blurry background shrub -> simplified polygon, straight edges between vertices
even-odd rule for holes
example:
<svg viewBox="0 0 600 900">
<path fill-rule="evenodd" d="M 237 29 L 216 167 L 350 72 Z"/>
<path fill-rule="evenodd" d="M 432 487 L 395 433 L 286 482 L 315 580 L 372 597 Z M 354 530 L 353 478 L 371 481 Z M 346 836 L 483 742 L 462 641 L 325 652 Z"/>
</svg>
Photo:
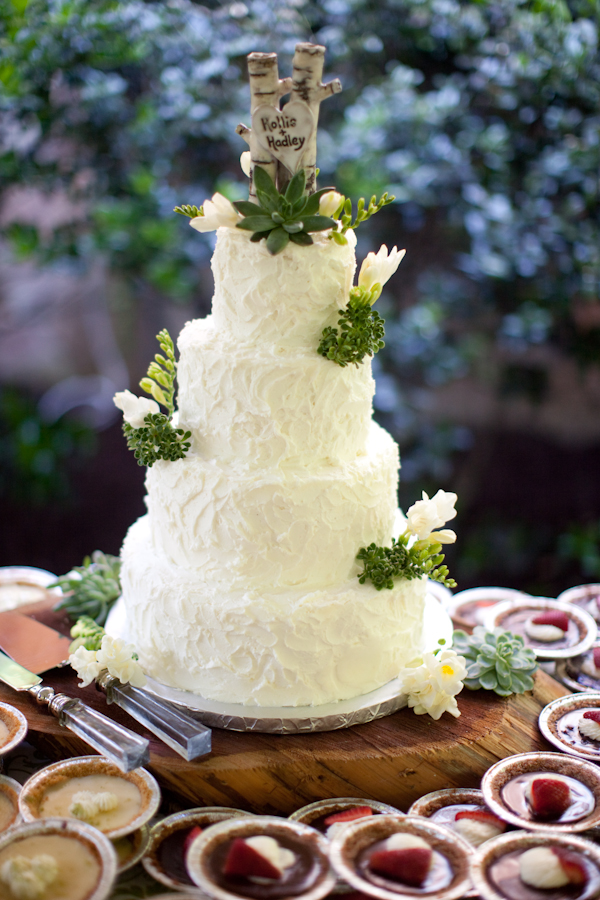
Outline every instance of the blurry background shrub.
<svg viewBox="0 0 600 900">
<path fill-rule="evenodd" d="M 208 313 L 212 288 L 209 264 L 213 237 L 199 235 L 171 211 L 178 202 L 200 203 L 216 189 L 236 199 L 247 190 L 237 159 L 245 147 L 233 129 L 249 117 L 244 55 L 255 49 L 277 49 L 281 75 L 288 74 L 295 41 L 309 39 L 327 45 L 326 78 L 340 76 L 345 89 L 321 107 L 319 146 L 320 179 L 353 197 L 391 189 L 398 199 L 360 232 L 359 256 L 385 242 L 409 248 L 406 259 L 377 306 L 387 319 L 387 346 L 375 359 L 377 417 L 399 440 L 403 456 L 402 505 L 417 499 L 417 486 L 450 486 L 460 493 L 460 542 L 453 562 L 462 586 L 492 578 L 543 592 L 593 573 L 581 543 L 597 547 L 600 503 L 600 249 L 599 230 L 600 112 L 599 1 L 595 0 L 317 0 L 246 0 L 242 2 L 63 0 L 8 0 L 0 8 L 0 223 L 5 243 L 0 263 L 10 274 L 0 310 L 0 358 L 4 346 L 21 348 L 11 366 L 0 361 L 0 378 L 45 394 L 52 386 L 55 417 L 77 408 L 99 430 L 111 424 L 110 390 L 136 383 L 153 351 L 153 335 L 165 324 L 174 332 L 187 318 Z M 56 352 L 36 366 L 30 342 L 51 341 L 39 320 L 53 321 Z M 92 543 L 115 553 L 122 535 L 108 534 Z"/>
</svg>

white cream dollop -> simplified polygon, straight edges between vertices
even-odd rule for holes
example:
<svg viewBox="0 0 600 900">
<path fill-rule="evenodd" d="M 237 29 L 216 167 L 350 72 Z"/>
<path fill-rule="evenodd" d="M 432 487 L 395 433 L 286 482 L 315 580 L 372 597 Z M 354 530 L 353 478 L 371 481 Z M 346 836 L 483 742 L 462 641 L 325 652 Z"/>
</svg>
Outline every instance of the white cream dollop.
<svg viewBox="0 0 600 900">
<path fill-rule="evenodd" d="M 537 624 L 532 621 L 533 617 L 525 623 L 524 629 L 527 636 L 533 640 L 539 641 L 545 643 L 551 643 L 560 640 L 564 638 L 565 632 L 559 627 L 549 624 Z"/>
<path fill-rule="evenodd" d="M 92 823 L 97 820 L 100 814 L 111 811 L 117 808 L 119 801 L 117 795 L 109 791 L 93 792 L 84 790 L 77 792 L 73 795 L 69 809 L 70 814 L 77 818 L 87 822 Z"/>
<path fill-rule="evenodd" d="M 0 870 L 0 881 L 8 887 L 11 897 L 15 900 L 41 900 L 49 887 L 56 879 L 58 875 L 58 866 L 54 857 L 48 854 L 41 854 L 33 857 L 27 857 L 23 855 L 17 855 L 5 861 Z"/>
<path fill-rule="evenodd" d="M 549 889 L 562 887 L 570 883 L 570 879 L 566 874 L 557 856 L 548 847 L 538 846 L 525 851 L 519 858 L 520 876 L 522 881 L 531 886 L 540 889 Z"/>
</svg>

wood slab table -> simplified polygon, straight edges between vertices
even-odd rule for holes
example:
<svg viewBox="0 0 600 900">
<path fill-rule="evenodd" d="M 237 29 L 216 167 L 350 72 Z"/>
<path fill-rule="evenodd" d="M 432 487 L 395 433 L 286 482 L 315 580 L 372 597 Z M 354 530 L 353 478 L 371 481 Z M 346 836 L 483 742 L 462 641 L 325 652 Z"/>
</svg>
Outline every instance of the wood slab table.
<svg viewBox="0 0 600 900">
<path fill-rule="evenodd" d="M 186 806 L 217 805 L 241 808 L 257 813 L 285 815 L 308 803 L 330 797 L 345 796 L 381 800 L 405 811 L 415 799 L 430 791 L 450 787 L 477 787 L 486 769 L 500 759 L 521 752 L 553 749 L 538 732 L 537 719 L 545 704 L 570 692 L 540 669 L 536 675 L 534 691 L 501 699 L 491 692 L 463 690 L 458 699 L 461 716 L 456 719 L 445 713 L 436 723 L 428 716 L 416 716 L 409 708 L 367 724 L 333 732 L 293 735 L 275 735 L 214 730 L 211 755 L 188 763 L 127 716 L 118 706 L 106 704 L 105 696 L 93 686 L 80 690 L 74 673 L 69 667 L 48 672 L 43 680 L 56 689 L 78 697 L 151 741 L 151 770 L 163 788 Z M 0 700 L 14 705 L 26 715 L 29 723 L 29 741 L 54 760 L 94 752 L 28 695 L 18 693 L 0 684 Z M 46 604 L 37 604 L 26 609 L 31 616 L 68 634 L 69 623 L 65 616 L 55 612 Z"/>
</svg>

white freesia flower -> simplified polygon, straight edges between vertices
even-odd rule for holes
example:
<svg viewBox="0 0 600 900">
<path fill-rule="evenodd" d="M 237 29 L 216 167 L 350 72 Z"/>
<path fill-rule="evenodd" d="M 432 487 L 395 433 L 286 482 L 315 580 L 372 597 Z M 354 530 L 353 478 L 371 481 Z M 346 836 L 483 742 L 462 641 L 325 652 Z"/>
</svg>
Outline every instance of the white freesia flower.
<svg viewBox="0 0 600 900">
<path fill-rule="evenodd" d="M 363 262 L 359 273 L 358 286 L 370 290 L 379 284 L 379 291 L 375 299 L 381 294 L 381 289 L 396 271 L 405 254 L 405 250 L 398 251 L 395 246 L 389 253 L 385 244 L 380 247 L 377 254 L 370 252 Z"/>
<path fill-rule="evenodd" d="M 85 647 L 81 646 L 69 657 L 69 663 L 76 672 L 78 677 L 82 679 L 79 685 L 82 689 L 94 681 L 100 673 L 103 667 L 98 662 L 96 656 L 96 651 L 87 650 Z"/>
<path fill-rule="evenodd" d="M 423 490 L 422 500 L 418 501 L 410 507 L 407 513 L 407 529 L 420 540 L 424 540 L 430 536 L 434 528 L 438 528 L 456 516 L 456 512 L 454 508 L 457 498 L 457 494 L 439 490 L 431 500 Z M 439 539 L 441 543 L 450 543 L 454 541 L 443 537 L 452 536 L 456 539 L 454 532 L 448 530 L 444 532 L 436 532 L 434 536 Z M 440 539 L 439 535 L 443 535 Z"/>
<path fill-rule="evenodd" d="M 249 178 L 251 174 L 251 151 L 243 151 L 240 157 L 240 163 L 243 173 Z"/>
<path fill-rule="evenodd" d="M 344 199 L 344 196 L 333 190 L 322 195 L 319 201 L 319 214 L 323 216 L 333 217 L 335 213 Z"/>
<path fill-rule="evenodd" d="M 124 420 L 134 428 L 139 428 L 144 426 L 144 419 L 146 415 L 160 412 L 160 407 L 155 401 L 149 398 L 142 397 L 138 397 L 128 390 L 114 394 L 113 401 L 116 407 L 123 412 Z"/>
<path fill-rule="evenodd" d="M 222 226 L 227 227 L 235 227 L 240 220 L 240 216 L 229 200 L 219 193 L 215 193 L 211 200 L 206 200 L 203 205 L 203 215 L 194 218 L 190 220 L 190 225 L 196 230 L 200 232 L 207 232 L 215 230 Z"/>
<path fill-rule="evenodd" d="M 460 714 L 455 697 L 463 688 L 463 679 L 467 672 L 464 657 L 460 656 L 452 649 L 443 650 L 436 655 L 431 652 L 424 654 L 421 664 L 405 668 L 400 672 L 399 679 L 402 692 L 408 694 L 408 705 L 418 715 L 427 713 L 436 721 L 446 711 L 457 718 Z"/>
<path fill-rule="evenodd" d="M 430 537 L 442 544 L 450 544 L 456 542 L 457 538 L 456 534 L 453 530 L 449 529 L 440 529 L 442 530 L 435 531 L 431 533 Z"/>
<path fill-rule="evenodd" d="M 140 665 L 133 657 L 135 650 L 134 645 L 126 643 L 122 640 L 105 634 L 102 639 L 101 647 L 96 654 L 97 660 L 101 667 L 108 669 L 109 674 L 118 679 L 122 684 L 129 683 L 136 687 L 142 687 L 147 681 Z"/>
</svg>

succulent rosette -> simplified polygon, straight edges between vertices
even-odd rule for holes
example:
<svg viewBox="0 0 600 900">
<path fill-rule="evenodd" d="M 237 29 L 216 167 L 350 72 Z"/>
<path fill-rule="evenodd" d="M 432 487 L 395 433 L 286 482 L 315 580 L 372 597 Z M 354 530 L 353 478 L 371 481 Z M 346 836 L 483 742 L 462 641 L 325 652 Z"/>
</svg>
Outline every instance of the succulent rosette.
<svg viewBox="0 0 600 900">
<path fill-rule="evenodd" d="M 537 668 L 537 663 L 534 651 L 525 647 L 523 637 L 497 628 L 492 633 L 482 626 L 476 626 L 470 636 L 461 630 L 454 631 L 453 648 L 466 659 L 467 671 L 464 683 L 467 688 L 474 690 L 481 688 L 492 690 L 500 696 L 508 696 L 514 693 L 522 693 L 533 688 L 534 682 L 533 675 Z"/>
</svg>

